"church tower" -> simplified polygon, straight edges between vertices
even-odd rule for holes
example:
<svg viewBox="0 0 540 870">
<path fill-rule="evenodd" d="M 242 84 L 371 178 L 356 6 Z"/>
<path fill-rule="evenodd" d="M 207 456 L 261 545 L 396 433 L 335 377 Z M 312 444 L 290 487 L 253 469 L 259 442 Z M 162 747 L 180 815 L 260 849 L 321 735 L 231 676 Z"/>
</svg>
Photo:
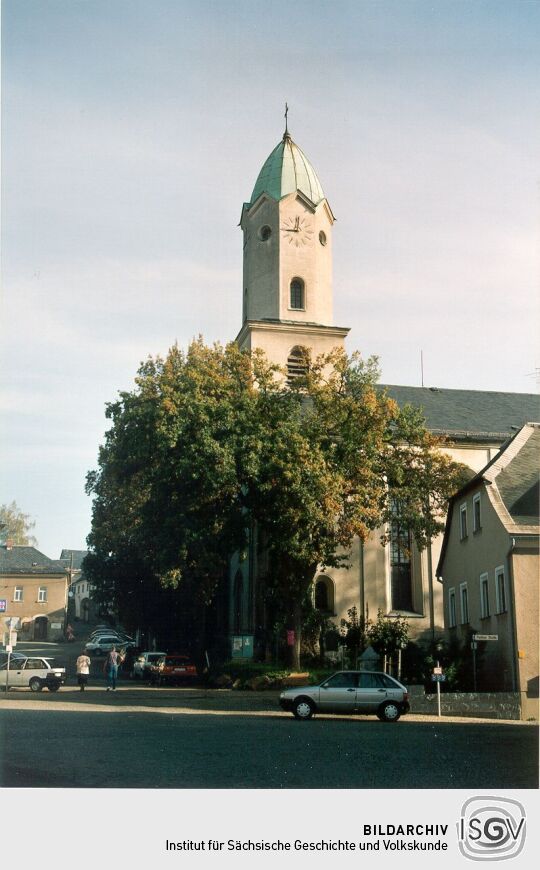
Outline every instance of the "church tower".
<svg viewBox="0 0 540 870">
<path fill-rule="evenodd" d="M 332 232 L 335 219 L 313 166 L 285 129 L 283 138 L 267 158 L 259 174 L 249 202 L 244 203 L 240 223 L 244 238 L 243 269 L 243 324 L 236 340 L 241 349 L 263 349 L 269 361 L 288 367 L 290 378 L 302 363 L 301 347 L 309 348 L 314 356 L 342 346 L 349 329 L 333 326 L 332 273 Z"/>
</svg>

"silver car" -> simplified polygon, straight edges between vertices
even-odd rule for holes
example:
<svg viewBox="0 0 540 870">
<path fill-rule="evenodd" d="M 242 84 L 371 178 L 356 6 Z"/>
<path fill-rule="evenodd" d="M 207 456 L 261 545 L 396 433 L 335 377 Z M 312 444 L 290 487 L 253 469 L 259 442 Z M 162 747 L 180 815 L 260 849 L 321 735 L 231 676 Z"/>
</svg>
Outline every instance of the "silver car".
<svg viewBox="0 0 540 870">
<path fill-rule="evenodd" d="M 395 722 L 409 710 L 409 698 L 407 688 L 389 675 L 381 672 L 351 671 L 340 671 L 331 676 L 318 685 L 289 688 L 280 694 L 279 704 L 284 710 L 292 712 L 296 719 L 308 720 L 316 713 L 351 714 L 376 714 L 381 721 Z"/>
</svg>

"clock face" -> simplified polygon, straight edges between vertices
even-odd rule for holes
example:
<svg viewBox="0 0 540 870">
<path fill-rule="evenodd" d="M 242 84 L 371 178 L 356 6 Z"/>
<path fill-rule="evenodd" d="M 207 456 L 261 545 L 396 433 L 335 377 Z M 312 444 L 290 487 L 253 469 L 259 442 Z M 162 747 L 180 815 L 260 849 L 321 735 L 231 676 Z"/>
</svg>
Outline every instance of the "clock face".
<svg viewBox="0 0 540 870">
<path fill-rule="evenodd" d="M 285 219 L 282 229 L 284 236 L 290 244 L 299 247 L 307 244 L 311 241 L 313 234 L 312 225 L 307 217 L 299 216 L 291 217 Z"/>
</svg>

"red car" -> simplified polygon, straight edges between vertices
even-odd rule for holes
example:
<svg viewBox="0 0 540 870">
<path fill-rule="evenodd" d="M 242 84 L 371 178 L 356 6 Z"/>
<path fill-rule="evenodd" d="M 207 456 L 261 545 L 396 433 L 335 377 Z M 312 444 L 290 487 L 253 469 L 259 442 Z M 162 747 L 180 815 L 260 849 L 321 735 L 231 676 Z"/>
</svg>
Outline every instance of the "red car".
<svg viewBox="0 0 540 870">
<path fill-rule="evenodd" d="M 173 654 L 165 656 L 157 663 L 150 666 L 150 680 L 153 685 L 162 685 L 168 683 L 178 683 L 186 681 L 191 681 L 197 678 L 197 669 L 188 656 L 180 654 Z"/>
</svg>

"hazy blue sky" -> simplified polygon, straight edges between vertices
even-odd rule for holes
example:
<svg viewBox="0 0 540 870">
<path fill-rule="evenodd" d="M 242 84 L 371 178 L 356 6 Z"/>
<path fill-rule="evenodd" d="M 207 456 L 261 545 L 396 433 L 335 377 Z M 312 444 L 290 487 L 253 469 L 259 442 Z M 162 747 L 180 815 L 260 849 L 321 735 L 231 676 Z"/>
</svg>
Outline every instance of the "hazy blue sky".
<svg viewBox="0 0 540 870">
<path fill-rule="evenodd" d="M 263 161 L 282 136 L 284 101 L 288 100 L 290 132 L 315 166 L 337 220 L 334 232 L 335 323 L 352 328 L 347 348 L 380 355 L 384 382 L 420 385 L 420 348 L 424 351 L 425 382 L 432 386 L 535 392 L 536 346 L 539 206 L 540 6 L 538 2 L 346 2 L 130 0 L 3 0 L 3 140 L 2 469 L 0 503 L 14 500 L 35 518 L 40 550 L 57 559 L 62 547 L 84 548 L 91 506 L 84 492 L 85 471 L 94 467 L 105 426 L 104 407 L 122 389 L 130 389 L 140 360 L 201 333 L 207 341 L 233 339 L 241 326 L 242 240 L 237 223 Z"/>
</svg>

